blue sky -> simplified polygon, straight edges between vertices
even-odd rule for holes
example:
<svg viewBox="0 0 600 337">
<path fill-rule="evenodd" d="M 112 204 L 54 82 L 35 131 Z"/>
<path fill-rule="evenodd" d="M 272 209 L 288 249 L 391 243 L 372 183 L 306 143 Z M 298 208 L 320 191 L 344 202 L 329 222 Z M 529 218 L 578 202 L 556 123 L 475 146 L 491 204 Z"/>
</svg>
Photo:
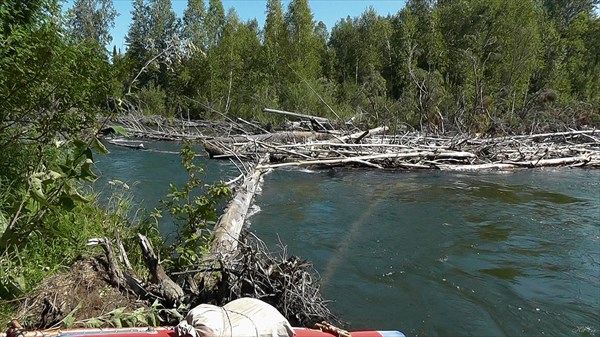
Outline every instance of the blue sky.
<svg viewBox="0 0 600 337">
<path fill-rule="evenodd" d="M 309 0 L 315 21 L 323 21 L 330 30 L 339 20 L 348 16 L 354 17 L 359 16 L 371 5 L 380 15 L 395 14 L 404 6 L 404 0 L 372 0 L 368 1 L 362 0 Z M 223 4 L 225 11 L 233 7 L 243 21 L 255 18 L 258 20 L 261 27 L 264 25 L 266 6 L 266 0 L 223 0 Z M 113 3 L 116 10 L 119 14 L 115 21 L 115 26 L 112 31 L 113 40 L 112 44 L 124 51 L 125 49 L 124 38 L 127 33 L 131 18 L 132 0 L 114 0 Z M 187 5 L 187 0 L 172 0 L 173 8 L 177 15 L 181 17 Z M 289 3 L 289 0 L 282 0 L 285 9 Z M 67 6 L 73 5 L 71 1 L 68 1 Z M 113 50 L 111 45 L 109 50 Z"/>
</svg>

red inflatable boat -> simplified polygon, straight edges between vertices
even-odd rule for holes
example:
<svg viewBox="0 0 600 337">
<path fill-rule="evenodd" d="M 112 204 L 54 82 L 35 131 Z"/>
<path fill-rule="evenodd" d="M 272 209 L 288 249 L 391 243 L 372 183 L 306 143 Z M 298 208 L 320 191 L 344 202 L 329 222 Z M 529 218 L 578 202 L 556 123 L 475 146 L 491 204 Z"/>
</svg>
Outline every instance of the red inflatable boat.
<svg viewBox="0 0 600 337">
<path fill-rule="evenodd" d="M 150 328 L 114 328 L 100 329 L 96 328 L 82 329 L 49 330 L 41 331 L 29 331 L 19 333 L 17 337 L 177 337 L 176 331 L 172 328 L 161 327 L 157 328 L 148 327 Z M 370 330 L 366 331 L 355 331 L 349 332 L 351 337 L 405 337 L 405 335 L 398 331 L 383 331 Z M 299 328 L 293 328 L 296 337 L 340 337 L 341 335 L 331 332 L 327 332 L 315 329 Z M 0 333 L 0 337 L 11 337 L 4 333 Z M 240 337 L 251 337 L 250 335 Z"/>
</svg>

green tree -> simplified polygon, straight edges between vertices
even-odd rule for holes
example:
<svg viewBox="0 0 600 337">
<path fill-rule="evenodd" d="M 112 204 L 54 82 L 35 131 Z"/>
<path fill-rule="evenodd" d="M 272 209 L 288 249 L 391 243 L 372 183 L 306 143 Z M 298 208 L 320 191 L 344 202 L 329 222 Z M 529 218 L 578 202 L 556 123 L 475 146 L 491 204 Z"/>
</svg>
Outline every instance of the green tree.
<svg viewBox="0 0 600 337">
<path fill-rule="evenodd" d="M 128 47 L 127 54 L 139 69 L 144 63 L 147 58 L 149 49 L 150 29 L 150 25 L 151 21 L 149 8 L 144 0 L 134 0 L 131 14 L 132 18 L 127 35 L 125 37 L 125 41 Z"/>
<path fill-rule="evenodd" d="M 285 24 L 287 29 L 288 45 L 288 54 L 289 66 L 299 75 L 307 79 L 315 79 L 319 77 L 320 73 L 320 52 L 323 47 L 320 43 L 318 38 L 315 34 L 315 25 L 313 21 L 313 15 L 307 0 L 292 0 L 289 5 L 288 10 L 285 16 Z"/>
<path fill-rule="evenodd" d="M 11 24 L 1 25 L 0 34 L 0 142 L 2 157 L 0 166 L 0 257 L 17 260 L 12 254 L 32 244 L 35 252 L 45 252 L 41 256 L 48 259 L 57 258 L 51 252 L 53 245 L 68 241 L 73 233 L 64 236 L 64 223 L 73 225 L 70 211 L 86 199 L 76 188 L 74 181 L 94 177 L 90 170 L 91 152 L 87 143 L 76 139 L 83 135 L 89 135 L 84 139 L 92 138 L 86 130 L 93 130 L 97 116 L 111 91 L 110 70 L 104 52 L 100 53 L 96 44 L 82 43 L 71 38 L 62 24 L 63 14 L 57 0 L 35 0 L 26 2 L 3 2 L 0 6 L 0 22 Z M 14 286 L 23 290 L 26 285 L 5 284 L 4 271 L 0 280 L 0 294 Z"/>
<path fill-rule="evenodd" d="M 360 16 L 357 22 L 357 31 L 359 38 L 359 43 L 360 47 L 358 51 L 357 77 L 363 77 L 370 76 L 372 71 L 381 72 L 390 55 L 389 47 L 390 43 L 391 28 L 388 21 L 383 19 L 378 16 L 374 8 L 370 7 Z"/>
<path fill-rule="evenodd" d="M 146 88 L 143 95 L 147 101 L 142 101 L 139 95 L 137 100 L 140 106 L 147 106 L 149 111 L 164 110 L 161 103 L 156 107 L 151 107 L 147 104 L 161 101 L 161 97 L 165 97 L 164 106 L 168 108 L 163 114 L 172 116 L 178 107 L 177 101 L 180 88 L 172 85 L 176 82 L 172 70 L 179 67 L 183 56 L 189 55 L 190 49 L 186 45 L 184 40 L 180 38 L 180 22 L 172 9 L 170 0 L 151 0 L 146 3 L 142 0 L 135 0 L 132 16 L 132 21 L 126 40 L 130 47 L 127 53 L 131 66 L 130 79 L 126 89 L 127 94 L 131 94 L 131 88 L 142 89 L 152 82 L 152 89 Z"/>
<path fill-rule="evenodd" d="M 228 115 L 241 116 L 251 116 L 254 104 L 251 98 L 255 95 L 256 90 L 264 85 L 264 75 L 259 69 L 261 54 L 255 52 L 261 48 L 256 20 L 245 23 L 240 22 L 235 10 L 231 9 L 228 13 L 219 44 L 212 50 L 209 56 L 209 61 L 213 70 L 210 87 L 211 107 L 216 110 Z"/>
<path fill-rule="evenodd" d="M 359 38 L 357 26 L 352 18 L 348 17 L 341 20 L 332 28 L 331 37 L 329 41 L 329 45 L 333 50 L 335 56 L 334 67 L 337 73 L 336 78 L 340 83 L 344 84 L 351 81 L 358 85 L 358 64 Z"/>
<path fill-rule="evenodd" d="M 502 1 L 493 1 L 489 2 L 481 1 L 472 2 L 461 0 L 441 2 L 439 8 L 444 41 L 448 48 L 448 73 L 446 77 L 448 80 L 455 98 L 460 103 L 461 117 L 459 123 L 469 124 L 470 129 L 477 131 L 484 131 L 489 128 L 491 121 L 488 109 L 492 100 L 491 95 L 493 90 L 490 81 L 491 62 L 500 56 L 496 20 Z"/>
<path fill-rule="evenodd" d="M 205 21 L 206 25 L 207 37 L 207 47 L 210 48 L 215 47 L 219 42 L 225 23 L 225 13 L 222 2 L 221 0 L 209 0 L 208 13 L 207 17 Z"/>
<path fill-rule="evenodd" d="M 189 41 L 204 54 L 206 51 L 207 35 L 205 24 L 207 19 L 206 10 L 203 0 L 188 0 L 188 4 L 183 16 L 183 20 L 182 37 L 191 40 Z"/>
<path fill-rule="evenodd" d="M 570 95 L 578 100 L 591 101 L 600 101 L 598 93 L 600 89 L 600 79 L 599 75 L 600 65 L 600 18 L 585 12 L 581 12 L 574 17 L 565 32 L 562 40 L 565 45 L 566 58 L 564 63 L 567 70 L 571 89 Z"/>
<path fill-rule="evenodd" d="M 557 25 L 557 27 L 561 32 L 569 28 L 567 28 L 578 15 L 582 13 L 592 14 L 594 12 L 594 8 L 600 4 L 600 0 L 543 0 L 542 4 L 549 14 L 554 20 Z"/>
<path fill-rule="evenodd" d="M 179 36 L 179 22 L 171 5 L 171 0 L 150 0 L 150 16 L 151 24 L 149 34 L 150 39 L 152 56 L 154 57 L 158 55 L 157 69 L 150 72 L 159 88 L 168 92 L 172 89 L 177 89 L 171 87 L 173 73 L 171 71 L 180 61 L 178 57 L 181 46 L 181 40 Z M 168 95 L 168 103 L 172 103 L 173 95 Z M 172 111 L 165 111 L 168 115 L 172 115 Z M 173 108 L 173 104 L 166 105 Z"/>
<path fill-rule="evenodd" d="M 57 136 L 74 134 L 95 119 L 94 113 L 98 111 L 98 105 L 103 103 L 110 88 L 106 80 L 110 75 L 107 62 L 95 46 L 74 43 L 67 38 L 68 34 L 60 24 L 60 8 L 56 1 L 40 0 L 26 4 L 22 2 L 4 3 L 0 9 L 0 22 L 11 22 L 11 25 L 3 25 L 0 34 L 0 74 L 0 112 L 0 133 L 2 137 L 0 144 L 5 154 L 8 147 L 22 148 L 36 148 L 38 144 L 51 143 Z M 12 163 L 2 161 L 8 166 Z M 28 160 L 32 164 L 36 160 Z"/>
<path fill-rule="evenodd" d="M 286 54 L 287 66 L 285 80 L 285 91 L 281 101 L 284 108 L 296 111 L 304 111 L 312 113 L 321 114 L 327 111 L 324 105 L 320 103 L 317 94 L 324 92 L 320 89 L 322 73 L 321 67 L 323 63 L 322 57 L 325 53 L 326 46 L 316 33 L 316 28 L 312 13 L 307 0 L 292 0 L 284 17 L 288 40 Z"/>
<path fill-rule="evenodd" d="M 272 93 L 265 94 L 271 97 L 267 100 L 276 104 L 284 91 L 284 84 L 283 77 L 288 73 L 287 66 L 287 56 L 286 52 L 287 44 L 287 33 L 284 22 L 284 15 L 281 0 L 267 0 L 266 17 L 264 32 L 264 61 L 264 70 L 268 75 L 271 82 L 275 87 Z"/>
<path fill-rule="evenodd" d="M 80 41 L 92 41 L 97 42 L 99 46 L 103 47 L 111 43 L 112 37 L 109 30 L 114 26 L 114 20 L 117 14 L 113 6 L 112 1 L 106 0 L 75 0 L 73 6 L 68 12 L 70 17 L 69 22 L 69 26 L 73 37 Z"/>
<path fill-rule="evenodd" d="M 148 32 L 148 36 L 151 47 L 155 53 L 165 50 L 171 44 L 173 39 L 178 36 L 179 23 L 175 13 L 172 8 L 171 4 L 171 0 L 149 0 L 149 10 L 150 28 Z"/>
<path fill-rule="evenodd" d="M 497 12 L 495 33 L 496 45 L 495 54 L 491 61 L 490 82 L 490 95 L 494 101 L 494 108 L 498 112 L 497 116 L 504 120 L 514 118 L 515 109 L 521 109 L 527 97 L 534 73 L 540 64 L 541 39 L 534 1 L 513 1 L 504 2 Z"/>
</svg>

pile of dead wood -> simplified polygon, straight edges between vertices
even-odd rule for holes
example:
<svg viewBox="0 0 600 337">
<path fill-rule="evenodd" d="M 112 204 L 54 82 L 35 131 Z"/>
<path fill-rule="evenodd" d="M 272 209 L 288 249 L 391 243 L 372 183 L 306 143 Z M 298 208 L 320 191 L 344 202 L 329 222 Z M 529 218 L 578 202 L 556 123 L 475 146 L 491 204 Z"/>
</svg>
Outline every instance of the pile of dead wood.
<svg viewBox="0 0 600 337">
<path fill-rule="evenodd" d="M 120 127 L 127 133 L 129 137 L 157 140 L 175 141 L 182 140 L 195 140 L 204 138 L 204 130 L 209 129 L 214 129 L 227 128 L 223 123 L 203 121 L 190 121 L 178 119 L 171 119 L 161 116 L 148 116 L 141 114 L 128 114 L 115 117 L 109 122 L 109 126 L 104 127 L 101 132 L 107 135 L 114 133 L 114 127 Z"/>
<path fill-rule="evenodd" d="M 170 120 L 163 117 L 136 115 L 124 115 L 112 122 L 123 127 L 133 137 L 166 140 L 202 140 L 210 158 L 234 158 L 256 162 L 259 157 L 265 156 L 269 159 L 257 168 L 265 169 L 285 167 L 328 166 L 370 167 L 380 169 L 431 169 L 454 170 L 504 169 L 552 166 L 581 167 L 586 166 L 600 166 L 600 130 L 571 130 L 562 132 L 511 136 L 487 137 L 474 137 L 468 134 L 446 135 L 432 135 L 416 132 L 405 132 L 401 134 L 390 134 L 388 127 L 383 126 L 369 130 L 360 130 L 350 122 L 335 122 L 325 118 L 292 112 L 265 108 L 263 112 L 279 115 L 291 120 L 286 131 L 271 132 L 270 128 L 259 123 L 238 118 L 234 121 L 228 118 L 221 122 Z M 131 146 L 139 149 L 139 143 Z"/>
<path fill-rule="evenodd" d="M 270 132 L 258 122 L 248 121 L 241 118 L 235 120 L 225 117 L 223 121 L 195 120 L 190 120 L 164 117 L 155 115 L 149 116 L 137 113 L 122 115 L 114 117 L 109 121 L 101 121 L 105 125 L 100 132 L 106 135 L 110 135 L 114 133 L 114 126 L 119 127 L 128 134 L 131 138 L 172 141 L 195 140 L 212 139 L 215 135 L 230 135 L 249 134 L 259 132 Z"/>
<path fill-rule="evenodd" d="M 381 127 L 373 130 L 345 135 L 339 132 L 284 132 L 247 136 L 223 137 L 205 141 L 205 147 L 211 158 L 254 158 L 258 155 L 268 155 L 270 162 L 259 166 L 264 169 L 271 168 L 313 166 L 354 166 L 371 167 L 379 169 L 431 169 L 454 170 L 503 169 L 525 167 L 562 166 L 600 166 L 600 131 L 596 130 L 573 131 L 528 135 L 485 138 L 475 138 L 468 136 L 429 136 L 417 133 L 407 133 L 399 135 L 385 135 L 387 128 Z"/>
</svg>

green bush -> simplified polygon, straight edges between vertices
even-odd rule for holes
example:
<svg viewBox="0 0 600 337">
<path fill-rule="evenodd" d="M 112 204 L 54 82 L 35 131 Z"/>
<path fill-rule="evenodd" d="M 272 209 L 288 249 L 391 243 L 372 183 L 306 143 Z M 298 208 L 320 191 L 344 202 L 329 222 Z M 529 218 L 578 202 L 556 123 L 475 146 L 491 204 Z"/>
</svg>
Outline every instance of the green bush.
<svg viewBox="0 0 600 337">
<path fill-rule="evenodd" d="M 150 82 L 149 85 L 142 88 L 140 90 L 137 94 L 138 105 L 141 109 L 145 115 L 157 115 L 170 116 L 167 114 L 166 99 L 166 92 L 152 82 Z"/>
</svg>

